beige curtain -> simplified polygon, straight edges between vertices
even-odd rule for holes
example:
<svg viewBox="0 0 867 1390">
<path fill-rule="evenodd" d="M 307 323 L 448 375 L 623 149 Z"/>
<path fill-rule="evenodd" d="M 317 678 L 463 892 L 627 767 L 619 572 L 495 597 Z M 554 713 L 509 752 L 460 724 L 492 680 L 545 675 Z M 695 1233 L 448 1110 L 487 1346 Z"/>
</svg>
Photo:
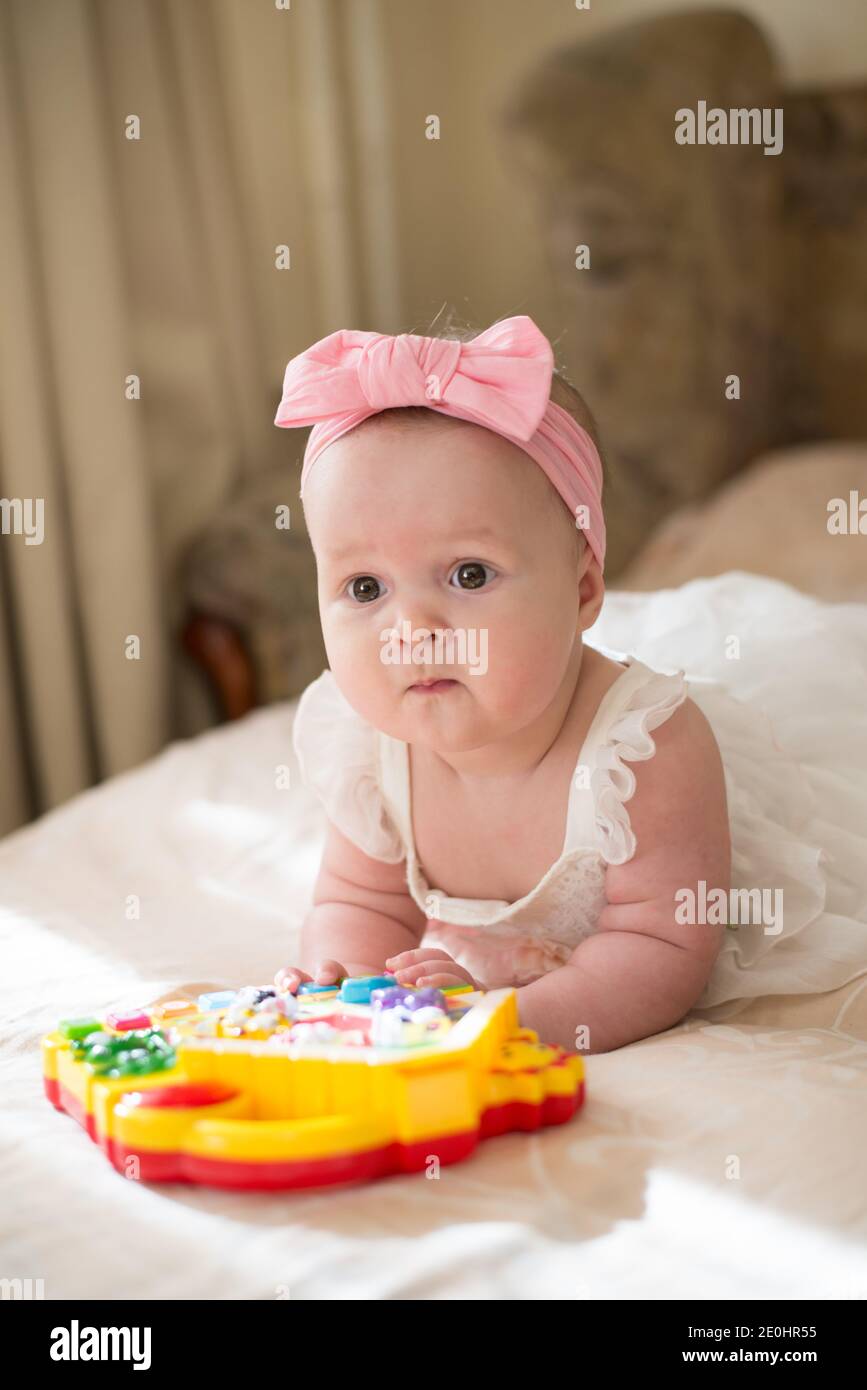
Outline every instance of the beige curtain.
<svg viewBox="0 0 867 1390">
<path fill-rule="evenodd" d="M 175 635 L 182 613 L 174 577 L 183 546 L 246 475 L 291 459 L 286 436 L 272 426 L 285 361 L 315 337 L 368 315 L 396 324 L 399 312 L 388 181 L 387 121 L 377 73 L 381 60 L 381 18 L 377 0 L 295 2 L 289 10 L 232 0 L 3 0 L 0 13 L 0 495 L 7 503 L 0 552 L 0 835 L 98 780 L 134 766 L 177 734 L 182 661 Z M 44 501 L 44 539 L 38 545 L 15 533 L 11 504 Z M 297 472 L 287 466 L 287 503 L 297 500 Z M 289 246 L 290 270 L 276 269 L 277 247 Z M 124 395 L 130 375 L 140 378 L 140 401 Z M 124 135 L 129 116 L 141 120 L 140 140 Z M 338 81 L 350 46 L 351 83 Z M 127 659 L 130 637 L 140 639 L 140 658 Z"/>
</svg>

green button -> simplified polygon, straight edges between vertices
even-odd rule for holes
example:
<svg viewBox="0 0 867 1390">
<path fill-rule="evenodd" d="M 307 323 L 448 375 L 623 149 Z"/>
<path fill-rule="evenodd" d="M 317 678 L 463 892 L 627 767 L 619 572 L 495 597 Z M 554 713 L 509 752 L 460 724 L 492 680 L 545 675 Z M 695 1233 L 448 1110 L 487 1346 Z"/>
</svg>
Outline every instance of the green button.
<svg viewBox="0 0 867 1390">
<path fill-rule="evenodd" d="M 71 1049 L 76 1060 L 87 1065 L 93 1075 L 113 1078 L 141 1075 L 173 1068 L 177 1060 L 176 1049 L 160 1029 L 133 1030 L 120 1035 L 113 1035 L 93 1030 L 91 1020 L 68 1020 L 66 1024 L 87 1025 L 84 1038 L 76 1038 L 71 1041 Z"/>
<path fill-rule="evenodd" d="M 61 1020 L 59 1024 L 58 1029 L 62 1036 L 71 1040 L 84 1039 L 87 1035 L 100 1030 L 102 1026 L 101 1021 L 93 1017 L 79 1017 Z"/>
</svg>

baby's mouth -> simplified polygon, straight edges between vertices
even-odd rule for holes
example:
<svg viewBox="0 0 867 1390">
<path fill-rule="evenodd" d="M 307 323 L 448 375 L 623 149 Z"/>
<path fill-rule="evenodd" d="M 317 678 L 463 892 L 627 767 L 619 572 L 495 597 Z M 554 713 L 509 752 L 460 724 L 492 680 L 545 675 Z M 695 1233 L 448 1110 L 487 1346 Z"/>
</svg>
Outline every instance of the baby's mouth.
<svg viewBox="0 0 867 1390">
<path fill-rule="evenodd" d="M 459 685 L 458 681 L 450 678 L 446 679 L 433 678 L 417 682 L 407 688 L 411 691 L 426 694 L 435 694 L 444 693 L 453 688 L 455 688 Z"/>
</svg>

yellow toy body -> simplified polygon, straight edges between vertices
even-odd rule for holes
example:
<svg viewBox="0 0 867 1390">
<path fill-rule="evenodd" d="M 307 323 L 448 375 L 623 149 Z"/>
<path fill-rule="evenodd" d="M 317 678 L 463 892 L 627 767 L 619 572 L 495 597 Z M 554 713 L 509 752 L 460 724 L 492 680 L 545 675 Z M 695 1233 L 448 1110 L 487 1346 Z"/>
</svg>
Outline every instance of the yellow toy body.
<svg viewBox="0 0 867 1390">
<path fill-rule="evenodd" d="M 535 1033 L 519 1026 L 516 991 L 445 990 L 441 1008 L 406 1012 L 390 1021 L 369 1002 L 354 1002 L 337 988 L 298 997 L 289 1018 L 274 1015 L 269 997 L 245 1014 L 231 999 L 222 1009 L 182 999 L 124 1016 L 67 1021 L 43 1039 L 43 1066 L 47 1098 L 83 1125 L 121 1173 L 148 1181 L 181 1181 L 236 1188 L 277 1189 L 357 1181 L 463 1159 L 485 1138 L 512 1130 L 532 1130 L 571 1119 L 584 1100 L 584 1064 L 580 1057 L 540 1043 Z"/>
</svg>

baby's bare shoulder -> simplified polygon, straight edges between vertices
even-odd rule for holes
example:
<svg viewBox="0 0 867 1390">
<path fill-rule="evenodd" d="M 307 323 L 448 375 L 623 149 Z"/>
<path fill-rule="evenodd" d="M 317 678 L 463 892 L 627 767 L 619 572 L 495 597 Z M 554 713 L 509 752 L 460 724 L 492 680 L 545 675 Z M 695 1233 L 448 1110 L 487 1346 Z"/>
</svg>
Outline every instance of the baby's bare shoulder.
<svg viewBox="0 0 867 1390">
<path fill-rule="evenodd" d="M 731 867 L 731 843 L 723 764 L 716 738 L 706 716 L 690 698 L 652 733 L 657 750 L 647 761 L 631 764 L 637 780 L 634 795 L 626 804 L 636 851 L 626 863 L 609 865 L 606 875 L 607 904 L 599 920 L 600 929 L 624 929 L 660 938 L 680 947 L 685 946 L 709 968 L 719 949 L 723 927 L 711 926 L 687 939 L 674 914 L 678 891 L 703 881 L 709 889 L 729 890 Z"/>
<path fill-rule="evenodd" d="M 692 699 L 687 698 L 652 734 L 656 753 L 644 762 L 630 763 L 636 779 L 636 789 L 627 805 L 631 827 L 637 843 L 634 859 L 618 871 L 624 878 L 647 871 L 653 861 L 659 876 L 680 876 L 691 871 L 708 878 L 726 874 L 730 854 L 728 813 L 723 763 L 718 743 L 708 719 Z"/>
<path fill-rule="evenodd" d="M 629 813 L 641 816 L 646 808 L 658 814 L 667 808 L 674 818 L 688 817 L 705 804 L 712 808 L 721 800 L 725 804 L 725 779 L 720 749 L 708 719 L 692 699 L 687 699 L 661 724 L 650 732 L 656 748 L 654 755 L 644 763 L 632 765 L 637 784 Z"/>
<path fill-rule="evenodd" d="M 662 765 L 668 765 L 675 762 L 679 765 L 684 763 L 693 768 L 710 764 L 721 766 L 721 757 L 718 744 L 710 723 L 704 713 L 692 699 L 688 697 L 653 733 L 658 755 L 662 754 Z"/>
</svg>

